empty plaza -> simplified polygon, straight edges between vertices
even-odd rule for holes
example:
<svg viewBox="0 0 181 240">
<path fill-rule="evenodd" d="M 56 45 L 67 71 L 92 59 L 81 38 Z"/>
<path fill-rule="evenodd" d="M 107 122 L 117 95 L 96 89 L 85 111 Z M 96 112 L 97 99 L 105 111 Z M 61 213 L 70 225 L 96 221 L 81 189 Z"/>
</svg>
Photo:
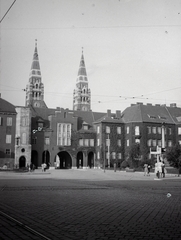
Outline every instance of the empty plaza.
<svg viewBox="0 0 181 240">
<path fill-rule="evenodd" d="M 35 172 L 18 173 L 8 172 L 0 172 L 0 186 L 1 192 L 0 213 L 0 238 L 3 239 L 70 239 L 167 239 L 181 239 L 181 230 L 180 226 L 181 220 L 181 182 L 180 178 L 174 175 L 167 175 L 165 179 L 158 180 L 152 172 L 150 176 L 146 176 L 141 172 L 126 172 L 106 170 L 105 172 L 99 169 L 83 169 L 79 170 L 49 170 L 44 173 L 39 170 L 35 170 Z"/>
</svg>

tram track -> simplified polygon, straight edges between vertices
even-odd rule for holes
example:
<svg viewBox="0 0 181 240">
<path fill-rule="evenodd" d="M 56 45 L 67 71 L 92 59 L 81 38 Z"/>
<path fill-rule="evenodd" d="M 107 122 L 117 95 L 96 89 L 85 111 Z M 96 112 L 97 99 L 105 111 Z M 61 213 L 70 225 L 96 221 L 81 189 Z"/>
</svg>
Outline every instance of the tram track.
<svg viewBox="0 0 181 240">
<path fill-rule="evenodd" d="M 33 229 L 27 225 L 21 222 L 15 218 L 4 212 L 0 210 L 0 216 L 5 218 L 16 224 L 22 228 L 35 236 L 36 236 L 42 239 L 46 240 L 50 240 L 52 239 L 48 237 Z"/>
</svg>

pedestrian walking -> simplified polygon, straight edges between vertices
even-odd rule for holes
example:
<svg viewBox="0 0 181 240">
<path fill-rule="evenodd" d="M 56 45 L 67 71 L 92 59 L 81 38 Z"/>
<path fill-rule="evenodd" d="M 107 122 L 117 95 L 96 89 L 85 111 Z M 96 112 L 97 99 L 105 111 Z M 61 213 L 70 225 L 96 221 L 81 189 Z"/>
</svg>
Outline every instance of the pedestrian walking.
<svg viewBox="0 0 181 240">
<path fill-rule="evenodd" d="M 145 163 L 144 166 L 144 176 L 148 175 L 148 164 Z"/>
<path fill-rule="evenodd" d="M 162 168 L 162 173 L 161 174 L 164 179 L 166 171 L 165 166 L 164 161 L 163 161 L 161 166 Z"/>
<path fill-rule="evenodd" d="M 114 162 L 114 172 L 116 172 L 116 162 Z"/>
<path fill-rule="evenodd" d="M 156 162 L 155 165 L 155 172 L 157 177 L 160 178 L 160 176 L 162 172 L 162 162 L 160 161 L 158 162 Z"/>
<path fill-rule="evenodd" d="M 41 168 L 43 173 L 44 172 L 46 171 L 46 165 L 47 167 L 46 163 L 42 163 Z"/>
<path fill-rule="evenodd" d="M 150 171 L 151 167 L 149 163 L 148 165 L 148 176 L 150 176 Z"/>
<path fill-rule="evenodd" d="M 31 161 L 30 166 L 30 171 L 34 170 L 33 169 L 33 165 Z"/>
</svg>

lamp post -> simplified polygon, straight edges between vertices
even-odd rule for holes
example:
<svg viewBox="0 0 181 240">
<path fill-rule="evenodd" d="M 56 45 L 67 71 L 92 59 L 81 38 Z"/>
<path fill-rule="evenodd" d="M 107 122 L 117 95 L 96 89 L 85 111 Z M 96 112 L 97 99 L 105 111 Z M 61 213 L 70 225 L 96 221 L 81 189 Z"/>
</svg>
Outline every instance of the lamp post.
<svg viewBox="0 0 181 240">
<path fill-rule="evenodd" d="M 108 168 L 110 168 L 110 142 L 109 133 L 108 136 Z"/>
<path fill-rule="evenodd" d="M 162 123 L 161 130 L 161 134 L 162 138 L 161 142 L 162 152 L 161 150 L 162 153 L 165 152 L 165 123 Z"/>
</svg>

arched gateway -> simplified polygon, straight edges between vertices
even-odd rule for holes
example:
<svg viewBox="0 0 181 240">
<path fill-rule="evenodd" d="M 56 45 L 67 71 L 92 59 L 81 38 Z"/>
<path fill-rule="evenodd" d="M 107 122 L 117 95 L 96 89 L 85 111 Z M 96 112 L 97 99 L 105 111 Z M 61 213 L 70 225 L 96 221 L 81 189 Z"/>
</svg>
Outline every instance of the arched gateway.
<svg viewBox="0 0 181 240">
<path fill-rule="evenodd" d="M 23 156 L 22 155 L 19 159 L 19 168 L 24 168 L 26 165 L 26 158 Z"/>
<path fill-rule="evenodd" d="M 93 152 L 89 152 L 88 157 L 88 167 L 90 168 L 94 168 L 94 153 Z"/>
<path fill-rule="evenodd" d="M 72 168 L 72 159 L 69 153 L 65 151 L 61 151 L 63 152 L 60 152 L 57 154 L 59 158 L 59 167 L 57 168 L 62 169 L 68 169 Z"/>
</svg>

